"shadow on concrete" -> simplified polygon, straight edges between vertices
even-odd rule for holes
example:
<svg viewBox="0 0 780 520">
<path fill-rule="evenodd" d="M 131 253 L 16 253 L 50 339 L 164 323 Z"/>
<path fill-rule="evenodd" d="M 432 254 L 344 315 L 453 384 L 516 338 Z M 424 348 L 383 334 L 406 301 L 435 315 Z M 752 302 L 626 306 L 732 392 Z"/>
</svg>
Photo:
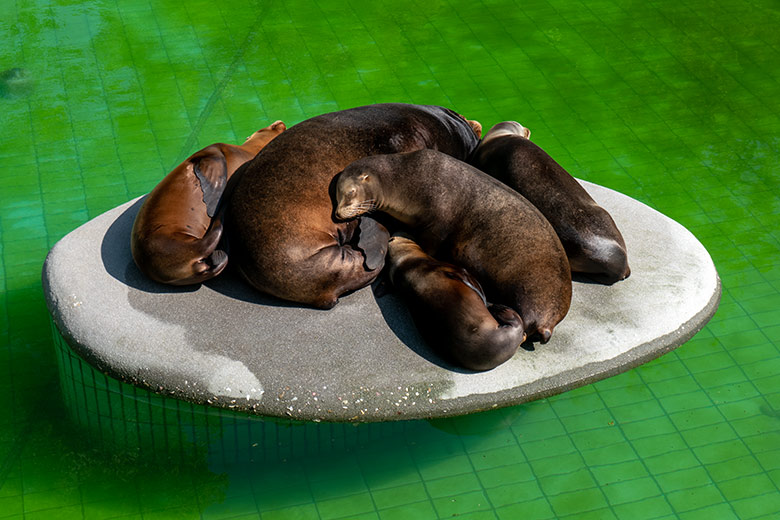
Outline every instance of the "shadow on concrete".
<svg viewBox="0 0 780 520">
<path fill-rule="evenodd" d="M 136 216 L 146 197 L 142 197 L 136 201 L 117 218 L 111 224 L 106 231 L 101 244 L 101 258 L 106 271 L 110 276 L 134 289 L 145 292 L 158 294 L 169 293 L 186 293 L 196 291 L 199 286 L 170 286 L 158 283 L 146 277 L 137 267 L 133 261 L 130 248 L 130 240 L 133 223 Z"/>
<path fill-rule="evenodd" d="M 406 306 L 398 295 L 391 292 L 386 292 L 385 286 L 378 290 L 379 286 L 390 285 L 383 275 L 371 285 L 377 305 L 387 325 L 403 344 L 418 355 L 433 364 L 450 371 L 465 374 L 469 374 L 474 372 L 449 363 L 433 350 L 421 337 Z"/>
</svg>

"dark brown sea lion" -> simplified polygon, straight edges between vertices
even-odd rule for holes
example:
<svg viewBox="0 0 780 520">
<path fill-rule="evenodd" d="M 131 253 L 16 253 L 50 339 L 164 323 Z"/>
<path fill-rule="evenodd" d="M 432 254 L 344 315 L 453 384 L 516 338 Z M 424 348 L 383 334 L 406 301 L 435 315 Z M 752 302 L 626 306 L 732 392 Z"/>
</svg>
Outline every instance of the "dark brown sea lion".
<svg viewBox="0 0 780 520">
<path fill-rule="evenodd" d="M 471 370 L 488 370 L 494 368 L 512 357 L 525 338 L 523 323 L 519 315 L 507 306 L 488 304 L 479 282 L 464 269 L 448 263 L 441 262 L 428 255 L 410 238 L 401 234 L 396 234 L 390 239 L 387 258 L 388 273 L 393 286 L 397 288 L 409 307 L 414 321 L 425 340 L 444 358 Z"/>
<path fill-rule="evenodd" d="M 227 265 L 227 253 L 217 249 L 223 230 L 221 219 L 215 217 L 218 203 L 228 180 L 240 166 L 251 159 L 272 140 L 287 128 L 281 120 L 254 133 L 241 146 L 219 143 L 211 145 L 195 153 L 169 173 L 147 196 L 135 219 L 131 236 L 131 249 L 134 260 L 141 271 L 155 281 L 175 285 L 197 284 L 218 275 Z"/>
<path fill-rule="evenodd" d="M 340 295 L 367 285 L 377 277 L 383 265 L 389 235 L 386 229 L 369 218 L 339 223 L 333 217 L 332 178 L 354 160 L 370 155 L 433 148 L 464 160 L 477 145 L 478 139 L 468 121 L 454 112 L 441 107 L 399 104 L 381 104 L 355 108 L 314 117 L 291 127 L 237 173 L 235 188 L 227 206 L 227 227 L 231 250 L 231 262 L 256 289 L 280 298 L 326 309 L 335 306 Z"/>
<path fill-rule="evenodd" d="M 528 140 L 530 132 L 517 122 L 507 121 L 496 125 L 487 133 L 468 162 L 516 190 L 534 204 L 548 220 L 556 231 L 566 251 L 572 271 L 585 273 L 599 282 L 610 284 L 626 278 L 630 273 L 624 239 L 608 212 L 598 205 L 572 176 L 537 145 Z"/>
<path fill-rule="evenodd" d="M 432 150 L 423 150 L 418 152 L 367 157 L 350 164 L 339 176 L 336 183 L 336 217 L 347 220 L 373 210 L 383 212 L 410 228 L 427 254 L 464 267 L 481 282 L 489 301 L 506 305 L 516 310 L 521 317 L 529 338 L 537 332 L 542 343 L 548 341 L 555 325 L 568 313 L 572 292 L 570 268 L 563 248 L 554 230 L 541 213 L 519 194 L 486 174 L 461 161 Z"/>
</svg>

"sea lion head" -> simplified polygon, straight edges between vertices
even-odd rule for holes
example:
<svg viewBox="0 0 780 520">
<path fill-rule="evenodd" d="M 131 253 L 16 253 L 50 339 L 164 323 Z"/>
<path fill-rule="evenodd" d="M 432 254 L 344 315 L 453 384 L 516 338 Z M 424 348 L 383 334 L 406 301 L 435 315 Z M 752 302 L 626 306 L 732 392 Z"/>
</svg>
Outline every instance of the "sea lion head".
<svg viewBox="0 0 780 520">
<path fill-rule="evenodd" d="M 338 219 L 345 220 L 356 217 L 379 208 L 381 197 L 381 188 L 376 179 L 375 172 L 366 166 L 363 161 L 356 161 L 343 170 L 339 176 L 336 185 L 336 207 L 335 214 Z"/>
</svg>

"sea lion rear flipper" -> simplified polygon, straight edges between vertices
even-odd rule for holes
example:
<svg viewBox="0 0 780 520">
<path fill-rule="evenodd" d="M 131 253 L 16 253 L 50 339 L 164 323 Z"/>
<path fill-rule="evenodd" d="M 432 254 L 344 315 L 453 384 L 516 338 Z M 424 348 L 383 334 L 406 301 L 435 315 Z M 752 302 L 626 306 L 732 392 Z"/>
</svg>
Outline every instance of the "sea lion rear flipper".
<svg viewBox="0 0 780 520">
<path fill-rule="evenodd" d="M 390 235 L 386 228 L 378 222 L 370 217 L 363 216 L 359 219 L 358 234 L 358 240 L 356 248 L 362 252 L 365 259 L 363 264 L 367 270 L 372 271 L 380 267 L 384 264 L 384 260 L 387 250 Z"/>
<path fill-rule="evenodd" d="M 216 212 L 217 206 L 224 191 L 228 177 L 227 166 L 227 162 L 222 152 L 217 149 L 213 151 L 209 147 L 203 150 L 207 153 L 202 156 L 197 156 L 190 159 L 194 173 L 199 181 L 203 195 L 203 201 L 206 206 L 208 216 L 213 218 Z"/>
</svg>

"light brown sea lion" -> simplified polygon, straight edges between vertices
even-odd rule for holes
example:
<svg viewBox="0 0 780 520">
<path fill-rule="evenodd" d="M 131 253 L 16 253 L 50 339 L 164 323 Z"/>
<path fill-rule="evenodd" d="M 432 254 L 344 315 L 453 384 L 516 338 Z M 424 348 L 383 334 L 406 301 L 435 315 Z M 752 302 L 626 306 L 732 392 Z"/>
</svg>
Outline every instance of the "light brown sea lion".
<svg viewBox="0 0 780 520">
<path fill-rule="evenodd" d="M 389 241 L 387 260 L 388 275 L 393 285 L 400 293 L 408 305 L 415 323 L 422 336 L 442 357 L 471 370 L 488 370 L 494 368 L 512 357 L 525 338 L 523 323 L 519 315 L 509 307 L 495 304 L 488 304 L 479 282 L 464 269 L 448 263 L 438 261 L 425 253 L 411 238 L 402 234 L 395 234 Z"/>
<path fill-rule="evenodd" d="M 369 218 L 340 223 L 333 218 L 332 178 L 352 161 L 369 155 L 433 148 L 464 160 L 478 144 L 478 138 L 467 120 L 450 110 L 441 107 L 403 104 L 378 104 L 321 115 L 292 126 L 237 172 L 235 188 L 226 208 L 227 230 L 231 251 L 231 263 L 238 268 L 248 282 L 260 291 L 284 299 L 324 309 L 333 307 L 342 294 L 366 286 L 377 277 L 383 265 L 389 235 L 386 229 Z"/>
<path fill-rule="evenodd" d="M 195 153 L 169 173 L 147 196 L 135 219 L 131 236 L 131 250 L 135 263 L 144 274 L 156 281 L 173 285 L 197 284 L 218 275 L 227 265 L 227 253 L 217 249 L 223 230 L 221 219 L 216 217 L 217 207 L 228 180 L 240 166 L 251 159 L 272 140 L 287 128 L 281 120 L 253 133 L 241 146 L 219 143 L 211 145 Z"/>
<path fill-rule="evenodd" d="M 433 150 L 424 150 L 411 153 L 376 156 L 358 160 L 346 167 L 336 180 L 336 217 L 349 219 L 373 210 L 383 212 L 410 228 L 425 252 L 432 256 L 464 267 L 481 282 L 489 301 L 509 306 L 520 314 L 529 338 L 537 333 L 543 343 L 548 341 L 555 326 L 568 312 L 572 292 L 570 268 L 563 248 L 554 230 L 540 212 L 518 193 L 468 164 Z"/>
<path fill-rule="evenodd" d="M 519 192 L 540 210 L 556 231 L 566 251 L 572 271 L 584 273 L 599 282 L 610 284 L 626 278 L 630 273 L 625 242 L 609 213 L 596 203 L 582 186 L 562 167 L 537 145 L 528 140 L 530 131 L 513 120 L 497 124 L 487 133 L 468 162 Z"/>
</svg>

